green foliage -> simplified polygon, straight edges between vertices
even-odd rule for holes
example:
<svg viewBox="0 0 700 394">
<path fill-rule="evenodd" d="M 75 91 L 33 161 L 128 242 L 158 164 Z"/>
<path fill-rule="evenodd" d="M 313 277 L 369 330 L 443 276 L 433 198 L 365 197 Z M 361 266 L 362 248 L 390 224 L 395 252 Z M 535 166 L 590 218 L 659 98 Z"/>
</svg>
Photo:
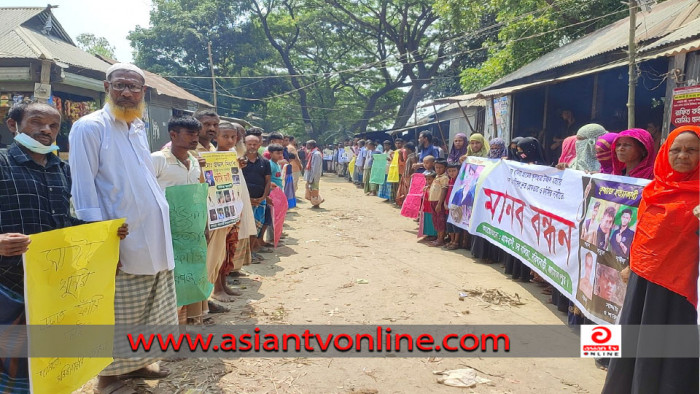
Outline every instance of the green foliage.
<svg viewBox="0 0 700 394">
<path fill-rule="evenodd" d="M 152 71 L 171 76 L 171 80 L 210 102 L 213 98 L 206 44 L 211 40 L 220 113 L 247 119 L 268 129 L 317 138 L 323 134 L 335 133 L 339 136 L 372 128 L 380 129 L 405 124 L 417 102 L 428 95 L 459 94 L 459 67 L 448 54 L 459 51 L 464 44 L 449 40 L 457 34 L 448 24 L 440 23 L 432 8 L 433 0 L 373 0 L 360 3 L 350 0 L 153 0 L 150 28 L 138 28 L 130 34 L 137 64 Z M 180 76 L 196 76 L 200 78 L 184 78 Z"/>
<path fill-rule="evenodd" d="M 102 37 L 96 37 L 94 34 L 84 33 L 77 36 L 76 39 L 78 46 L 83 50 L 93 55 L 99 55 L 111 59 L 115 59 L 115 47 L 110 44 L 106 38 Z"/>
<path fill-rule="evenodd" d="M 484 16 L 495 16 L 497 35 L 485 41 L 483 47 L 488 56 L 483 63 L 465 68 L 461 74 L 461 85 L 465 92 L 477 91 L 530 62 L 560 46 L 613 22 L 627 16 L 625 5 L 616 0 L 491 0 L 484 1 L 467 0 L 436 0 L 442 16 L 455 26 L 474 31 L 478 34 L 483 33 L 485 26 L 476 26 L 475 21 L 483 20 Z"/>
</svg>

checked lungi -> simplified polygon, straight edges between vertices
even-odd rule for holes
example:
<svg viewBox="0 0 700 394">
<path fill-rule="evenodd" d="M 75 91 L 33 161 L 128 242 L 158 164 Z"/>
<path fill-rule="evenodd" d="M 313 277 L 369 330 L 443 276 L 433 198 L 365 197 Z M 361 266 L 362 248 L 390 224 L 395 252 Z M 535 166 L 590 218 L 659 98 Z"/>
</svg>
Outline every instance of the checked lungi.
<svg viewBox="0 0 700 394">
<path fill-rule="evenodd" d="M 174 277 L 173 270 L 166 270 L 153 275 L 135 275 L 119 271 L 116 277 L 115 304 L 115 354 L 128 354 L 128 344 L 125 338 L 130 326 L 169 326 L 173 327 L 173 332 L 163 332 L 162 335 L 177 334 L 178 319 Z M 99 374 L 103 376 L 114 376 L 128 373 L 147 366 L 159 360 L 159 358 L 119 358 L 115 357 L 113 362 Z"/>
</svg>

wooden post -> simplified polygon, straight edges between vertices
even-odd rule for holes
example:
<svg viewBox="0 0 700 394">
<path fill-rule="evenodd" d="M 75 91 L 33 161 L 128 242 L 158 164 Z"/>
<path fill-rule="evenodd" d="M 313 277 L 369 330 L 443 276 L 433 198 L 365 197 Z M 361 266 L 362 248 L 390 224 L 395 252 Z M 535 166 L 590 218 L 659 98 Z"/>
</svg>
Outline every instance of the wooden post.
<svg viewBox="0 0 700 394">
<path fill-rule="evenodd" d="M 469 119 L 469 118 L 464 109 L 459 101 L 457 101 L 457 104 L 461 111 L 472 133 L 476 132 Z"/>
<path fill-rule="evenodd" d="M 496 117 L 495 107 L 495 103 L 493 98 L 491 98 L 491 103 L 492 119 L 493 127 L 494 131 L 493 138 L 497 138 L 498 136 L 498 127 Z"/>
<path fill-rule="evenodd" d="M 594 73 L 593 84 L 592 101 L 591 106 L 592 104 L 591 113 L 591 121 L 595 120 L 597 116 L 597 107 L 598 85 L 598 79 L 599 75 L 597 72 L 595 75 Z"/>
<path fill-rule="evenodd" d="M 211 72 L 212 83 L 213 93 L 213 99 L 214 109 L 216 112 L 218 107 L 217 102 L 217 97 L 216 82 L 214 69 L 213 64 L 212 52 L 211 47 L 211 41 L 209 41 L 208 44 L 208 52 L 209 64 Z"/>
<path fill-rule="evenodd" d="M 444 137 L 444 134 L 439 120 L 439 116 L 435 106 L 436 105 L 432 104 L 435 114 L 435 118 L 437 122 L 438 128 L 442 138 L 443 144 L 446 144 L 450 141 L 448 140 L 446 141 Z"/>
<path fill-rule="evenodd" d="M 50 77 L 52 61 L 45 59 L 41 60 L 40 80 L 39 84 L 50 84 Z M 43 103 L 47 103 L 49 101 L 46 99 L 41 99 L 36 100 Z"/>
</svg>

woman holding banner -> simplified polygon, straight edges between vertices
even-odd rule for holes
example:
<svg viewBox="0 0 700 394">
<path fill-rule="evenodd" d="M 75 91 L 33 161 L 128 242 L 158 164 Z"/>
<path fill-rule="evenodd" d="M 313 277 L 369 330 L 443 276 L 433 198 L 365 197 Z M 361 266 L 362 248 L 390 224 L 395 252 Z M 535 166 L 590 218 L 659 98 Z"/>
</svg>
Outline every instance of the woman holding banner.
<svg viewBox="0 0 700 394">
<path fill-rule="evenodd" d="M 619 133 L 612 144 L 612 150 L 614 153 L 612 156 L 613 174 L 646 179 L 654 179 L 654 168 L 655 154 L 653 137 L 645 130 L 641 129 L 629 129 Z"/>
<path fill-rule="evenodd" d="M 654 180 L 644 188 L 638 212 L 637 233 L 632 244 L 630 260 L 631 271 L 620 321 L 621 325 L 696 325 L 697 321 L 698 235 L 698 222 L 692 211 L 700 203 L 700 126 L 686 126 L 674 130 L 660 149 L 653 171 Z M 666 393 L 685 393 L 698 392 L 698 358 L 618 358 L 611 361 L 603 393 L 655 392 Z M 683 347 L 698 349 L 697 335 Z M 646 343 L 640 340 L 637 345 L 642 348 Z"/>
</svg>

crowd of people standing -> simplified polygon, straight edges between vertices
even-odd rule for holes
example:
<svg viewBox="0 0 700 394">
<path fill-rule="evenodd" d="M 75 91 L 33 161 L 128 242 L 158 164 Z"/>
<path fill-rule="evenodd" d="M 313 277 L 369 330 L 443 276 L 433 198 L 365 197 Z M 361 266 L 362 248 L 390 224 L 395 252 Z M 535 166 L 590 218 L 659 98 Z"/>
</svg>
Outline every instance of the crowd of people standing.
<svg viewBox="0 0 700 394">
<path fill-rule="evenodd" d="M 104 86 L 107 96 L 105 107 L 76 121 L 69 135 L 71 150 L 68 164 L 58 158 L 55 143 L 62 117 L 53 106 L 36 102 L 21 102 L 10 109 L 7 124 L 16 140 L 0 158 L 0 324 L 25 325 L 23 254 L 31 247 L 29 235 L 92 222 L 127 218 L 116 234 L 121 239 L 118 263 L 116 267 L 114 312 L 116 325 L 160 326 L 213 323 L 208 314 L 229 311 L 224 305 L 242 293 L 231 285 L 240 277 L 246 276 L 242 266 L 262 262 L 272 250 L 273 204 L 269 193 L 277 187 L 283 191 L 289 207 L 295 207 L 298 182 L 303 170 L 307 183 L 307 197 L 315 207 L 321 204 L 319 189 L 322 167 L 322 156 L 314 140 L 307 141 L 303 150 L 307 160 L 304 168 L 294 138 L 273 133 L 268 136 L 266 148 L 262 148 L 262 129 L 223 121 L 214 110 L 198 110 L 194 115 L 172 118 L 168 123 L 169 142 L 158 151 L 151 153 L 143 119 L 146 74 L 133 64 L 118 63 L 107 69 Z M 214 290 L 199 301 L 178 307 L 174 276 L 175 260 L 165 188 L 210 182 L 202 171 L 208 152 L 237 152 L 240 190 L 243 207 L 236 225 L 209 231 L 205 228 L 191 230 L 204 232 L 207 243 L 206 260 L 200 264 Z M 130 392 L 124 381 L 132 378 L 157 379 L 167 377 L 170 372 L 152 359 L 136 358 L 117 358 L 99 374 L 96 392 Z M 29 373 L 26 359 L 4 358 L 0 360 L 0 392 L 29 393 Z"/>
<path fill-rule="evenodd" d="M 421 207 L 422 243 L 451 250 L 467 247 L 476 258 L 502 261 L 511 276 L 527 281 L 539 279 L 524 264 L 464 230 L 447 223 L 447 201 L 462 163 L 470 156 L 517 161 L 528 164 L 547 165 L 541 143 L 534 137 L 514 138 L 509 144 L 498 138 L 487 140 L 480 133 L 456 135 L 449 151 L 435 145 L 431 132 L 421 132 L 417 144 L 399 139 L 379 142 L 358 139 L 323 148 L 311 139 L 299 150 L 293 137 L 272 133 L 263 141 L 261 129 L 223 121 L 214 110 L 200 110 L 192 116 L 173 118 L 167 125 L 171 141 L 158 152 L 150 152 L 142 118 L 146 76 L 134 65 L 117 63 L 106 72 L 107 105 L 75 122 L 69 135 L 71 148 L 69 164 L 57 158 L 54 144 L 62 119 L 55 107 L 39 103 L 19 103 L 10 110 L 7 125 L 17 137 L 0 159 L 0 325 L 25 325 L 23 253 L 31 247 L 29 235 L 97 221 L 127 218 L 116 234 L 121 240 L 115 292 L 115 323 L 119 325 L 156 325 L 207 324 L 207 314 L 226 311 L 222 303 L 231 302 L 241 293 L 230 285 L 230 278 L 246 276 L 241 267 L 263 261 L 265 253 L 272 252 L 273 202 L 269 195 L 276 187 L 283 191 L 290 207 L 295 204 L 298 181 L 303 174 L 306 184 L 305 197 L 315 208 L 324 202 L 319 189 L 324 170 L 334 172 L 363 189 L 364 193 L 401 205 L 407 197 L 411 180 L 417 174 L 425 178 Z M 697 324 L 698 222 L 694 216 L 700 217 L 700 127 L 688 126 L 674 130 L 657 150 L 652 134 L 641 128 L 609 134 L 602 125 L 589 124 L 579 128 L 574 139 L 563 139 L 558 169 L 605 173 L 652 180 L 644 190 L 638 214 L 637 232 L 630 244 L 617 240 L 617 247 L 630 252 L 630 267 L 621 274 L 628 287 L 621 318 L 621 324 Z M 237 152 L 243 209 L 236 225 L 206 232 L 208 258 L 202 262 L 214 292 L 196 302 L 178 307 L 173 272 L 175 264 L 167 200 L 164 191 L 167 187 L 208 182 L 202 171 L 207 159 L 203 152 Z M 698 392 L 698 359 L 614 359 L 610 365 L 604 393 L 634 392 L 644 388 L 656 392 Z M 111 393 L 126 389 L 124 381 L 130 378 L 159 379 L 170 373 L 150 358 L 117 358 L 99 374 L 96 392 Z M 29 392 L 27 359 L 0 359 L 0 391 Z M 552 292 L 553 302 L 570 314 L 574 325 L 584 321 L 565 297 Z M 384 181 L 372 182 L 371 177 L 377 154 L 383 154 Z M 596 237 L 593 242 L 615 242 L 615 236 Z"/>
<path fill-rule="evenodd" d="M 599 235 L 597 231 L 590 231 L 590 242 L 630 257 L 630 265 L 619 273 L 622 280 L 628 286 L 619 324 L 647 325 L 697 324 L 698 224 L 700 211 L 700 126 L 684 126 L 673 130 L 662 144 L 659 131 L 635 128 L 612 133 L 600 124 L 591 123 L 579 127 L 572 136 L 562 136 L 559 160 L 552 163 L 546 159 L 545 149 L 538 139 L 533 137 L 517 137 L 508 143 L 499 138 L 488 140 L 481 134 L 457 134 L 448 153 L 434 144 L 434 138 L 428 130 L 420 133 L 417 146 L 400 138 L 380 144 L 370 140 L 355 139 L 338 145 L 336 156 L 341 157 L 342 151 L 352 154 L 337 160 L 337 173 L 365 190 L 366 195 L 377 195 L 400 206 L 406 198 L 413 175 L 422 174 L 425 179 L 419 219 L 419 233 L 424 235 L 419 242 L 449 250 L 468 249 L 475 258 L 503 263 L 506 274 L 526 282 L 533 281 L 544 286 L 543 293 L 552 295 L 551 302 L 568 315 L 570 325 L 592 324 L 573 303 L 520 261 L 487 241 L 447 222 L 448 202 L 462 163 L 470 156 L 508 160 L 535 165 L 555 165 L 558 169 L 617 175 L 652 180 L 644 190 L 637 217 L 638 221 L 636 234 L 625 227 L 632 212 L 622 212 L 620 229 Z M 642 392 L 698 392 L 698 359 L 669 358 L 665 359 L 623 358 L 619 359 L 597 359 L 596 364 L 602 369 L 609 369 L 603 393 Z M 368 180 L 374 155 L 387 152 L 387 173 L 392 165 L 398 166 L 399 179 L 387 186 L 391 193 L 382 194 L 376 191 L 388 185 L 372 184 Z"/>
</svg>

